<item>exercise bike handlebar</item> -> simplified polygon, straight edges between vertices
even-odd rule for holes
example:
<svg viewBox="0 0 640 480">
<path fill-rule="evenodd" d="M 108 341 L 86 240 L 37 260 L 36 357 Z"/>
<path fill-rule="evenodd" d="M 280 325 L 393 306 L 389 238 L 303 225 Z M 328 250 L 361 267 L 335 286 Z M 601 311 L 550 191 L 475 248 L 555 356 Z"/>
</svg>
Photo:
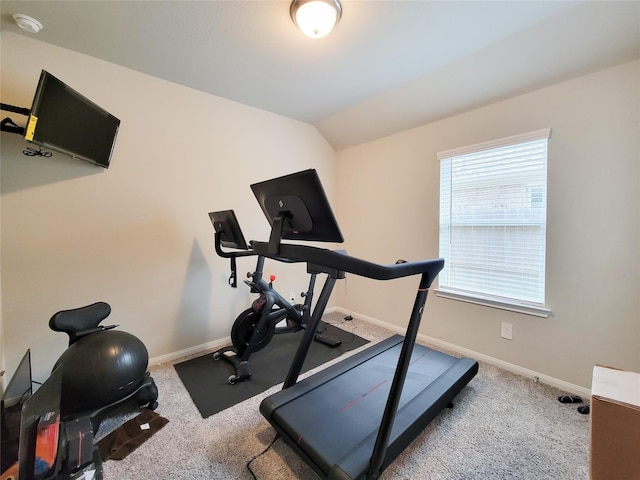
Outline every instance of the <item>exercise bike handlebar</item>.
<svg viewBox="0 0 640 480">
<path fill-rule="evenodd" d="M 235 250 L 230 252 L 226 252 L 222 250 L 221 239 L 221 235 L 216 231 L 215 236 L 214 246 L 215 244 L 215 250 L 218 255 L 223 258 L 233 258 L 258 255 L 259 254 L 252 250 Z"/>
<path fill-rule="evenodd" d="M 228 281 L 230 286 L 237 288 L 237 273 L 236 258 L 240 257 L 257 256 L 264 258 L 264 256 L 254 250 L 235 250 L 228 252 L 222 251 L 221 234 L 215 231 L 215 237 L 214 244 L 216 253 L 221 257 L 230 259 L 231 267 L 231 274 Z M 281 258 L 277 256 L 270 257 L 282 262 L 289 263 L 293 263 L 293 261 L 286 258 Z"/>
<path fill-rule="evenodd" d="M 225 252 L 222 248 L 220 235 L 216 231 L 214 244 L 216 253 L 223 258 L 229 258 L 231 259 L 239 257 L 256 256 L 265 256 L 254 249 L 244 250 L 234 250 L 229 252 Z M 269 255 L 268 258 L 272 258 L 281 262 L 290 263 L 294 263 L 294 261 L 284 257 L 277 255 Z M 253 248 L 253 241 L 249 242 Z"/>
</svg>

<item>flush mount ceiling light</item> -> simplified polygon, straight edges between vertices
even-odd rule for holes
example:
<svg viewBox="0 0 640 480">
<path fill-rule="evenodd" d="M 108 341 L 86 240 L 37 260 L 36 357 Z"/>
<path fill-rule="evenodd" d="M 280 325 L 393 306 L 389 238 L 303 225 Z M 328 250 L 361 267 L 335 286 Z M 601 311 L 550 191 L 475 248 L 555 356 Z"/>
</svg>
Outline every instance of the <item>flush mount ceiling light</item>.
<svg viewBox="0 0 640 480">
<path fill-rule="evenodd" d="M 44 26 L 37 20 L 31 17 L 24 14 L 14 14 L 13 18 L 17 25 L 22 29 L 30 33 L 38 33 Z"/>
<path fill-rule="evenodd" d="M 305 35 L 314 38 L 320 38 L 325 36 L 330 33 L 341 17 L 342 11 L 342 7 L 339 0 L 293 0 L 290 7 L 290 14 L 293 21 Z"/>
</svg>

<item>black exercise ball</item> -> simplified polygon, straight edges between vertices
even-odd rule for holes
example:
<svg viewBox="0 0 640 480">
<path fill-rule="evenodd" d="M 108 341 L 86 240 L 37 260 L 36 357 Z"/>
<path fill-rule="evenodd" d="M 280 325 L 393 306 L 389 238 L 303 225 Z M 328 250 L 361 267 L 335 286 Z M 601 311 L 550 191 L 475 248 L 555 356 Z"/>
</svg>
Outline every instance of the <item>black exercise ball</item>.
<svg viewBox="0 0 640 480">
<path fill-rule="evenodd" d="M 109 330 L 88 335 L 73 343 L 60 357 L 53 368 L 62 367 L 62 384 L 61 415 L 65 415 L 97 409 L 118 401 L 133 393 L 145 378 L 148 364 L 148 353 L 144 344 L 136 337 L 128 333 L 116 330 Z"/>
</svg>

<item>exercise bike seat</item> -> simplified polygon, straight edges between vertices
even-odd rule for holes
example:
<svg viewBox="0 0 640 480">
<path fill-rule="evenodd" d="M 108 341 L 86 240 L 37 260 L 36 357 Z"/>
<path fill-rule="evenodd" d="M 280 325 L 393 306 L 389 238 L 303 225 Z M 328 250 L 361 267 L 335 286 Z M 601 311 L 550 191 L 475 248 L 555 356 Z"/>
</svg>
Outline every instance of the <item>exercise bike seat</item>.
<svg viewBox="0 0 640 480">
<path fill-rule="evenodd" d="M 96 302 L 96 303 L 78 308 L 60 311 L 54 314 L 49 321 L 49 326 L 53 331 L 66 333 L 69 337 L 69 346 L 79 339 L 89 334 L 111 329 L 116 327 L 116 325 L 100 326 L 100 322 L 109 316 L 111 312 L 111 306 L 104 302 Z"/>
</svg>

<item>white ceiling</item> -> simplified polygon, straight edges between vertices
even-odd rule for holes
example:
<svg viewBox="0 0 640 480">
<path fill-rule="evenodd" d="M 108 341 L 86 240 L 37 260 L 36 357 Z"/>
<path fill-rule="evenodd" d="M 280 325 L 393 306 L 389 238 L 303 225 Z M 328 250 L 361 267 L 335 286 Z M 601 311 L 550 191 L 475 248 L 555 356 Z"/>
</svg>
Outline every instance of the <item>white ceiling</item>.
<svg viewBox="0 0 640 480">
<path fill-rule="evenodd" d="M 337 150 L 352 146 L 560 81 L 640 57 L 640 1 L 423 1 L 343 0 L 343 17 L 333 32 L 323 39 L 308 39 L 295 27 L 289 16 L 289 1 L 245 0 L 192 1 L 188 0 L 85 1 L 1 1 L 1 28 L 41 40 L 202 91 L 315 125 Z M 10 15 L 21 12 L 37 19 L 45 26 L 39 34 L 26 34 L 16 26 Z"/>
</svg>

